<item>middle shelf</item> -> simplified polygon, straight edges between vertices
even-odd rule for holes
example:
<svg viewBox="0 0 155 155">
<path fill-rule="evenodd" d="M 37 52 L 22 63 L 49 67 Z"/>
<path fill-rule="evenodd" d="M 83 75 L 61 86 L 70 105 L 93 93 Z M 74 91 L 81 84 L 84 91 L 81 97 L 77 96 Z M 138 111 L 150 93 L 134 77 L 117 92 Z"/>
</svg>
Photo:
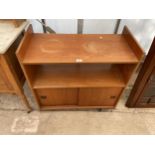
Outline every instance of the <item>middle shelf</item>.
<svg viewBox="0 0 155 155">
<path fill-rule="evenodd" d="M 74 88 L 80 87 L 78 88 L 85 87 L 125 87 L 127 81 L 130 73 L 129 74 L 130 69 L 132 73 L 134 66 L 135 65 L 109 64 L 51 64 L 53 65 L 47 64 L 43 64 L 45 65 L 28 65 L 26 66 L 26 70 L 27 74 L 31 77 L 31 81 L 30 79 L 31 84 L 34 89 L 51 88 Z M 126 68 L 128 71 L 128 76 L 126 73 Z"/>
</svg>

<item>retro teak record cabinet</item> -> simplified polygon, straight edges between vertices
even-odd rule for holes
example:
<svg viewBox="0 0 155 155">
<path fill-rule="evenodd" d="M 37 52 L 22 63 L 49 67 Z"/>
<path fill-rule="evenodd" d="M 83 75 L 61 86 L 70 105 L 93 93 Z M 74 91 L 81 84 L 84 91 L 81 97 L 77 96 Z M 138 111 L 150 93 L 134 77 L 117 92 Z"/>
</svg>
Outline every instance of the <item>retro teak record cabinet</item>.
<svg viewBox="0 0 155 155">
<path fill-rule="evenodd" d="M 31 25 L 27 31 L 18 50 L 17 55 L 30 87 L 38 104 L 38 108 L 42 110 L 53 109 L 67 109 L 100 108 L 114 108 L 122 92 L 126 86 L 133 72 L 143 56 L 143 52 L 142 50 L 126 26 L 124 29 L 123 34 L 119 35 L 110 34 L 106 35 L 90 34 L 36 34 L 34 33 Z"/>
</svg>

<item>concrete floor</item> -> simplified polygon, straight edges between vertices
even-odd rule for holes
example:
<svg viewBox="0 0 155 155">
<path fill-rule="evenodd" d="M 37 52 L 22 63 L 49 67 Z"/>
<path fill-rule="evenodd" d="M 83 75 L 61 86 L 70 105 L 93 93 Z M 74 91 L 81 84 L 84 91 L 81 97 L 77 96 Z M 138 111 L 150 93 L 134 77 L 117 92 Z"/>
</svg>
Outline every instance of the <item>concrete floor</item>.
<svg viewBox="0 0 155 155">
<path fill-rule="evenodd" d="M 22 106 L 21 101 L 16 95 L 12 95 L 0 94 L 0 134 L 60 134 L 102 134 L 155 134 L 155 109 L 129 109 L 124 106 L 126 99 L 126 95 L 122 96 L 115 110 L 106 110 L 99 112 L 95 110 L 75 111 L 76 110 L 64 111 L 44 111 L 40 112 L 38 111 L 34 111 L 29 114 L 28 115 Z M 25 86 L 25 92 L 32 107 L 35 108 L 34 100 L 26 84 Z"/>
</svg>

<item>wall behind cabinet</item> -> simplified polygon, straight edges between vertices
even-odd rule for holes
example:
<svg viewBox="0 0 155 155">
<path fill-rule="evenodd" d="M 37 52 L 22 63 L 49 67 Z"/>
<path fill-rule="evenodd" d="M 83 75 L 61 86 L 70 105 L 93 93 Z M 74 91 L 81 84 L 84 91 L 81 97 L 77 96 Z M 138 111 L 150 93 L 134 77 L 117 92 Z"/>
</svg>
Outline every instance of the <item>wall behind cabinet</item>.
<svg viewBox="0 0 155 155">
<path fill-rule="evenodd" d="M 142 47 L 145 51 L 145 53 L 148 53 L 148 51 L 150 47 L 152 42 L 155 35 L 155 19 L 122 19 L 118 30 L 118 33 L 121 33 L 124 26 L 125 25 L 127 25 L 134 35 L 139 42 Z"/>
<path fill-rule="evenodd" d="M 148 51 L 152 42 L 153 38 L 155 35 L 155 19 L 122 19 L 119 26 L 118 31 L 118 33 L 121 33 L 124 26 L 125 25 L 127 25 L 134 35 L 139 42 L 142 47 L 145 51 L 145 53 L 148 53 Z M 113 34 L 114 32 L 117 21 L 116 19 L 84 19 L 83 22 L 83 33 L 86 34 L 96 33 L 107 34 Z M 46 24 L 49 26 L 58 33 L 62 33 L 66 34 L 68 33 L 75 34 L 77 33 L 78 25 L 78 20 L 76 19 L 46 19 Z M 32 23 L 34 30 L 35 33 L 43 33 L 43 30 L 41 24 L 39 23 L 34 19 L 29 19 L 30 23 Z"/>
<path fill-rule="evenodd" d="M 55 32 L 59 33 L 63 33 L 68 34 L 66 33 L 75 34 L 77 33 L 77 19 L 46 19 L 46 24 L 52 28 Z"/>
<path fill-rule="evenodd" d="M 83 25 L 83 33 L 90 34 L 96 33 L 99 34 L 113 34 L 114 32 L 117 20 L 115 19 L 85 19 Z"/>
<path fill-rule="evenodd" d="M 37 33 L 43 33 L 43 29 L 42 26 L 39 22 L 34 19 L 28 19 L 28 21 L 32 24 L 34 32 Z"/>
<path fill-rule="evenodd" d="M 74 32 L 76 35 L 77 31 L 77 19 L 46 19 L 46 21 L 45 21 L 47 25 L 51 27 L 55 32 L 56 30 L 56 33 L 69 33 L 73 34 Z M 29 21 L 33 26 L 34 32 L 37 33 L 43 33 L 43 29 L 41 24 L 37 21 L 34 19 L 29 19 Z"/>
</svg>

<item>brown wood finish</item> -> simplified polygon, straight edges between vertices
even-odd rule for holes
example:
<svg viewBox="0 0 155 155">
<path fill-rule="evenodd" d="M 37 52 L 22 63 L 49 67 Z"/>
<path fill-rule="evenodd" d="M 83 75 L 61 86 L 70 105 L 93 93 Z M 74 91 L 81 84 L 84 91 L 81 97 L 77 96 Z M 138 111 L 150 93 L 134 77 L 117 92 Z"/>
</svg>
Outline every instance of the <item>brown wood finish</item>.
<svg viewBox="0 0 155 155">
<path fill-rule="evenodd" d="M 128 65 L 119 65 L 118 67 L 120 70 L 120 72 L 122 75 L 126 84 L 128 83 L 131 77 L 131 76 L 137 65 L 135 64 L 132 64 Z"/>
<path fill-rule="evenodd" d="M 22 49 L 20 49 L 20 54 L 24 53 L 23 57 L 21 54 L 20 58 L 24 64 L 30 64 L 53 63 L 107 63 L 138 63 L 139 59 L 143 54 L 144 53 L 139 54 L 139 58 L 138 55 L 137 57 L 136 50 L 131 50 L 135 48 L 133 44 L 132 43 L 134 42 L 133 37 L 128 34 L 130 37 L 130 42 L 127 42 L 124 36 L 127 36 L 125 35 L 117 35 L 113 34 L 105 35 L 78 34 L 74 35 L 70 34 L 32 34 L 31 28 L 29 28 L 27 34 L 26 33 L 24 44 L 22 44 Z"/>
<path fill-rule="evenodd" d="M 124 34 L 122 35 L 89 35 L 79 34 L 75 35 L 67 34 L 34 34 L 31 25 L 27 31 L 22 42 L 17 51 L 17 56 L 26 78 L 38 105 L 38 109 L 42 110 L 59 109 L 72 109 L 107 108 L 114 108 L 122 92 L 126 86 L 132 74 L 143 55 L 143 51 L 141 51 L 137 54 L 135 50 L 135 40 L 128 30 L 125 30 L 130 39 L 126 39 Z"/>
<path fill-rule="evenodd" d="M 25 50 L 27 47 L 31 39 L 31 34 L 32 36 L 33 30 L 32 25 L 30 25 L 27 30 L 24 34 L 24 36 L 16 52 L 16 53 L 18 56 L 18 58 L 19 56 L 22 61 L 25 54 Z M 18 49 L 20 49 L 20 53 L 19 50 Z"/>
<path fill-rule="evenodd" d="M 132 34 L 130 30 L 129 30 L 127 26 L 125 26 L 123 30 L 123 35 L 127 42 L 134 52 L 134 53 L 140 61 L 141 60 L 142 60 L 144 56 L 144 51 L 141 47 L 140 45 Z"/>
<path fill-rule="evenodd" d="M 155 41 L 155 37 L 154 39 L 151 46 L 147 56 L 142 66 L 140 71 L 133 88 L 129 97 L 126 104 L 129 107 L 155 107 L 154 102 L 152 105 L 151 101 L 153 97 L 154 99 L 155 92 L 155 88 L 154 90 L 155 85 L 154 80 L 153 80 L 155 76 Z"/>
<path fill-rule="evenodd" d="M 11 48 L 9 48 L 5 54 L 5 58 L 7 59 L 7 63 L 8 62 L 11 69 L 12 70 L 15 72 L 16 79 L 20 79 L 19 80 L 21 84 L 22 85 L 23 85 L 25 81 L 25 76 L 24 78 L 23 72 L 17 59 L 15 52 L 16 51 L 18 46 L 20 42 L 23 37 L 23 35 L 20 35 L 12 45 Z"/>
<path fill-rule="evenodd" d="M 40 101 L 40 105 L 43 106 L 56 106 L 65 105 L 63 106 L 71 105 L 75 105 L 79 104 L 77 102 L 78 95 L 77 97 L 78 93 L 78 89 L 72 88 L 73 89 L 67 88 L 58 88 L 56 89 L 39 89 L 35 90 L 37 94 Z"/>
<path fill-rule="evenodd" d="M 115 106 L 117 99 L 118 101 L 119 95 L 120 95 L 122 90 L 124 89 L 120 87 L 110 87 L 108 88 L 80 88 L 79 93 L 79 105 L 82 106 Z"/>
<path fill-rule="evenodd" d="M 61 65 L 45 65 L 35 66 L 35 69 L 33 68 L 35 74 L 32 78 L 32 86 L 34 89 L 43 88 L 63 88 L 69 87 L 67 88 L 78 87 L 107 87 L 111 86 L 124 87 L 125 83 L 122 75 L 119 69 L 116 65 L 90 64 L 65 64 Z"/>
<path fill-rule="evenodd" d="M 6 92 L 14 90 L 13 89 L 10 83 L 8 78 L 7 77 L 3 68 L 2 57 L 1 55 L 0 58 L 0 92 Z"/>
<path fill-rule="evenodd" d="M 22 102 L 25 107 L 26 107 L 27 111 L 30 111 L 31 109 L 27 100 L 24 94 L 23 87 L 23 86 L 25 79 L 19 64 L 17 59 L 15 55 L 15 52 L 18 46 L 21 39 L 22 39 L 22 35 L 20 35 L 17 39 L 10 47 L 6 53 L 0 55 L 0 92 L 3 93 L 9 93 L 16 94 L 20 96 L 23 102 Z"/>
</svg>

